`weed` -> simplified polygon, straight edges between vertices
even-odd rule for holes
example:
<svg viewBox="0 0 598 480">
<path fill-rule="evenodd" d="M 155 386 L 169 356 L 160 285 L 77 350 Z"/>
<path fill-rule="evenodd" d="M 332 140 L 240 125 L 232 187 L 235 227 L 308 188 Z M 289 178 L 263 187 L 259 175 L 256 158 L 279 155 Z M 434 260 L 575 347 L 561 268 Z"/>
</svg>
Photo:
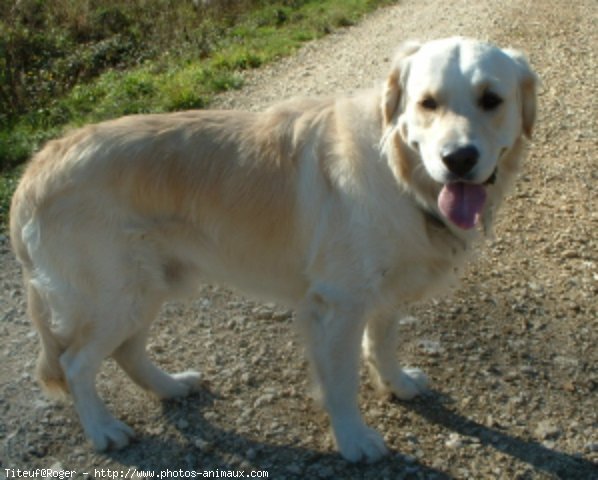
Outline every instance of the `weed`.
<svg viewBox="0 0 598 480">
<path fill-rule="evenodd" d="M 16 168 L 3 173 L 0 177 L 0 233 L 8 224 L 8 218 L 11 198 L 17 184 L 20 173 L 20 168 Z"/>
<path fill-rule="evenodd" d="M 193 0 L 177 2 L 170 0 L 106 0 L 99 2 L 84 0 L 18 0 L 0 0 L 0 173 L 2 180 L 0 203 L 5 209 L 14 184 L 14 169 L 45 141 L 59 134 L 68 125 L 74 126 L 127 114 L 168 111 L 206 107 L 215 93 L 241 87 L 241 71 L 258 67 L 281 56 L 289 54 L 304 42 L 320 37 L 336 28 L 353 25 L 362 14 L 381 5 L 390 4 L 394 0 L 227 0 L 207 1 Z M 0 210 L 0 229 L 5 218 Z"/>
</svg>

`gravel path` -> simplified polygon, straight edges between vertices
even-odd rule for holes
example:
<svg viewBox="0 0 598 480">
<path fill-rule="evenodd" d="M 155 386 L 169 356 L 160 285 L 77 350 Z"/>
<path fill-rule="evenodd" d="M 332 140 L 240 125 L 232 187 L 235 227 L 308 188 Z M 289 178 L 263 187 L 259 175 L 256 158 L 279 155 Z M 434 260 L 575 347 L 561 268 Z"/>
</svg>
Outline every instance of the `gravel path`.
<svg viewBox="0 0 598 480">
<path fill-rule="evenodd" d="M 77 478 L 117 472 L 123 477 L 132 472 L 171 470 L 180 478 L 191 471 L 221 470 L 268 471 L 269 478 L 412 479 L 598 479 L 598 367 L 597 334 L 598 253 L 596 101 L 598 6 L 594 0 L 476 0 L 403 0 L 398 6 L 378 11 L 359 25 L 306 46 L 296 56 L 247 75 L 245 89 L 222 96 L 216 106 L 258 109 L 287 96 L 348 92 L 373 85 L 385 75 L 394 47 L 407 38 L 425 39 L 456 34 L 474 36 L 524 50 L 543 79 L 540 118 L 530 156 L 520 182 L 506 204 L 497 227 L 497 241 L 482 252 L 454 296 L 415 308 L 402 322 L 404 363 L 423 367 L 434 381 L 435 393 L 428 398 L 409 403 L 377 398 L 365 376 L 360 400 L 368 422 L 382 432 L 394 454 L 374 466 L 348 465 L 334 452 L 326 418 L 306 396 L 306 366 L 291 327 L 292 312 L 246 300 L 222 288 L 205 286 L 192 303 L 168 305 L 156 325 L 150 347 L 153 357 L 170 372 L 195 367 L 204 373 L 205 389 L 191 398 L 161 403 L 140 391 L 109 361 L 103 369 L 98 386 L 112 409 L 139 432 L 140 441 L 122 452 L 95 454 L 85 441 L 72 405 L 51 403 L 42 395 L 32 375 L 38 347 L 36 335 L 27 319 L 19 273 L 4 236 L 0 240 L 0 480 L 18 473 L 12 469 L 53 468 L 75 470 Z"/>
</svg>

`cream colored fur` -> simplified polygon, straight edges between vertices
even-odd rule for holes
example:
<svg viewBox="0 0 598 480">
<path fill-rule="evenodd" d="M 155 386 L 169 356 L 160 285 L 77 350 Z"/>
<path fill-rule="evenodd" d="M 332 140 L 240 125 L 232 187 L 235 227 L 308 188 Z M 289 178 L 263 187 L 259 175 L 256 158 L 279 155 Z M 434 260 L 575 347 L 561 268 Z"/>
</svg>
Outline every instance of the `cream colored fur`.
<svg viewBox="0 0 598 480">
<path fill-rule="evenodd" d="M 42 347 L 37 369 L 41 380 L 49 389 L 69 391 L 87 436 L 98 449 L 125 446 L 134 432 L 110 414 L 96 391 L 95 378 L 103 360 L 111 355 L 135 382 L 164 399 L 188 394 L 199 379 L 197 372 L 166 374 L 151 362 L 145 350 L 149 327 L 164 300 L 193 294 L 199 282 L 222 282 L 259 297 L 270 298 L 298 309 L 297 321 L 340 453 L 347 459 L 375 461 L 387 451 L 381 436 L 364 423 L 357 405 L 358 371 L 361 344 L 378 386 L 406 400 L 426 391 L 428 380 L 419 369 L 401 369 L 396 360 L 396 313 L 401 307 L 431 296 L 449 284 L 480 232 L 461 230 L 443 219 L 436 206 L 442 166 L 436 152 L 449 140 L 459 137 L 482 145 L 483 176 L 497 168 L 496 183 L 487 186 L 488 200 L 482 223 L 489 230 L 493 213 L 518 167 L 524 135 L 530 135 L 535 113 L 535 77 L 520 55 L 460 37 L 422 45 L 410 44 L 399 52 L 383 88 L 348 97 L 288 101 L 259 114 L 234 111 L 192 111 L 172 114 L 131 116 L 86 127 L 47 144 L 31 161 L 14 196 L 11 212 L 11 235 L 14 249 L 23 267 L 31 317 L 40 334 Z M 474 81 L 489 82 L 504 99 L 499 111 L 490 113 L 475 107 L 480 88 Z M 443 111 L 421 113 L 420 96 L 442 95 Z"/>
</svg>

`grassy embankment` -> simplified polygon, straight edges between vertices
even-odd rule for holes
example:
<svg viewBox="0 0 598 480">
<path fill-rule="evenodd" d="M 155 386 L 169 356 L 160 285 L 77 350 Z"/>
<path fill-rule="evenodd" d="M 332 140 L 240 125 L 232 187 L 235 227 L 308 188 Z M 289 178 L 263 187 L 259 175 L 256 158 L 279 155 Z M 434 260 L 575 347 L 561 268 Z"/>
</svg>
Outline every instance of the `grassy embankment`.
<svg viewBox="0 0 598 480">
<path fill-rule="evenodd" d="M 119 0 L 18 0 L 0 0 L 0 231 L 6 226 L 9 201 L 23 163 L 43 142 L 58 135 L 66 128 L 132 113 L 161 112 L 206 107 L 217 92 L 242 87 L 241 71 L 257 67 L 292 52 L 304 42 L 323 36 L 335 29 L 352 25 L 364 14 L 380 6 L 396 2 L 392 0 Z"/>
</svg>

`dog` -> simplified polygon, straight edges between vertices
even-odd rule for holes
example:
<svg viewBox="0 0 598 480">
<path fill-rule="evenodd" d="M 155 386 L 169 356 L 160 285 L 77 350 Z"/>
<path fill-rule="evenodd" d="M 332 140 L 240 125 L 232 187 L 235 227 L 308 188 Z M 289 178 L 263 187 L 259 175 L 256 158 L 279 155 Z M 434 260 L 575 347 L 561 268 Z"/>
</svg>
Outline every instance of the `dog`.
<svg viewBox="0 0 598 480">
<path fill-rule="evenodd" d="M 296 325 L 304 344 L 321 403 L 330 417 L 333 435 L 341 455 L 350 461 L 375 461 L 388 452 L 381 435 L 366 425 L 358 409 L 358 370 L 361 350 L 379 389 L 408 400 L 427 391 L 429 380 L 420 369 L 402 369 L 396 361 L 397 337 L 396 314 L 404 307 L 439 293 L 452 283 L 475 243 L 491 233 L 494 216 L 518 169 L 535 121 L 537 77 L 522 54 L 472 39 L 457 37 L 421 43 L 409 42 L 400 48 L 382 87 L 350 96 L 286 101 L 259 113 L 232 111 L 197 111 L 129 116 L 82 128 L 48 143 L 28 164 L 13 198 L 10 219 L 12 246 L 22 266 L 27 293 L 29 314 L 42 340 L 36 374 L 49 392 L 69 392 L 87 437 L 98 450 L 125 447 L 134 435 L 131 428 L 111 415 L 96 391 L 95 379 L 103 360 L 111 355 L 133 381 L 163 399 L 188 395 L 201 378 L 194 370 L 170 375 L 152 363 L 146 351 L 148 328 L 165 300 L 193 295 L 201 281 L 224 283 L 261 298 L 274 299 L 297 310 Z"/>
</svg>

